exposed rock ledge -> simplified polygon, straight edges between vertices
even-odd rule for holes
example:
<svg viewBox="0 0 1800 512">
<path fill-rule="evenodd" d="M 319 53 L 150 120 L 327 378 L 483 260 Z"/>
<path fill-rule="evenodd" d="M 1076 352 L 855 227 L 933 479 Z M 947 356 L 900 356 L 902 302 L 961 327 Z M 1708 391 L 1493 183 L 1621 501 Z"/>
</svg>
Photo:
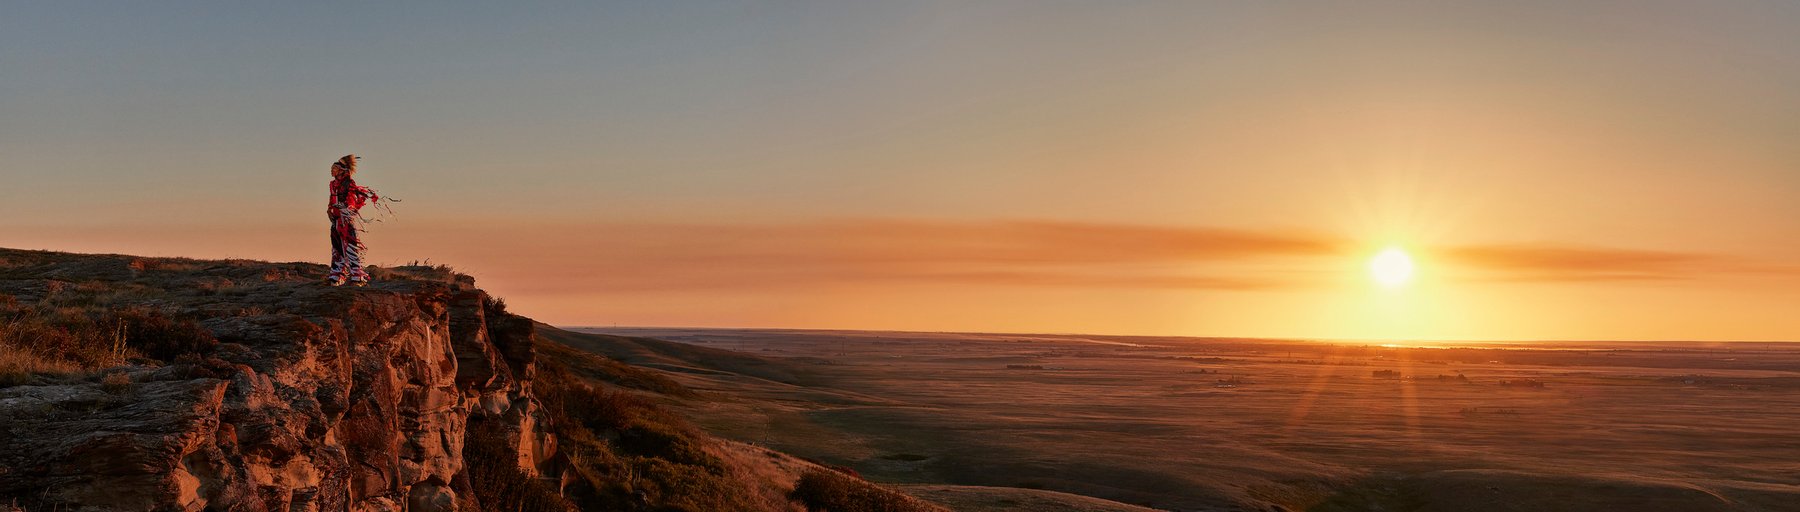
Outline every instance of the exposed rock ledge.
<svg viewBox="0 0 1800 512">
<path fill-rule="evenodd" d="M 500 421 L 518 444 L 521 466 L 529 475 L 551 470 L 556 447 L 531 388 L 534 365 L 531 321 L 508 313 L 463 275 L 429 278 L 393 273 L 370 288 L 330 288 L 317 281 L 323 272 L 317 265 L 139 259 L 117 255 L 31 261 L 32 253 L 17 251 L 10 268 L 0 274 L 0 292 L 30 303 L 67 286 L 99 282 L 139 289 L 151 278 L 161 293 L 132 298 L 136 303 L 192 315 L 221 342 L 203 355 L 168 364 L 140 364 L 107 371 L 129 373 L 129 385 L 77 378 L 0 388 L 0 493 L 34 510 L 452 511 L 476 510 L 462 458 L 464 431 L 470 421 Z"/>
</svg>

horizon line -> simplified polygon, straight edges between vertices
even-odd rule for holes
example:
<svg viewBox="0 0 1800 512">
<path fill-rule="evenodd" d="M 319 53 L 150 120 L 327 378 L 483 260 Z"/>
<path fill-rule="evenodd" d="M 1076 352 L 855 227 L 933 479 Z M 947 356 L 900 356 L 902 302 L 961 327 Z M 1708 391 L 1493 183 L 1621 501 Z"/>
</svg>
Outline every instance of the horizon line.
<svg viewBox="0 0 1800 512">
<path fill-rule="evenodd" d="M 1126 338 L 1176 338 L 1222 340 L 1246 340 L 1315 343 L 1365 343 L 1372 344 L 1395 343 L 1544 344 L 1661 344 L 1688 343 L 1692 344 L 1713 343 L 1746 344 L 1800 344 L 1800 340 L 1714 340 L 1692 339 L 1653 339 L 1635 340 L 1613 339 L 1513 339 L 1399 338 L 1353 338 L 1281 337 L 1260 336 L 1120 334 L 989 331 L 947 330 L 932 331 L 895 329 L 764 327 L 654 326 L 557 325 L 546 322 L 539 322 L 560 329 L 634 329 L 744 331 L 788 331 L 935 334 L 957 334 L 1035 336 L 1080 336 Z"/>
</svg>

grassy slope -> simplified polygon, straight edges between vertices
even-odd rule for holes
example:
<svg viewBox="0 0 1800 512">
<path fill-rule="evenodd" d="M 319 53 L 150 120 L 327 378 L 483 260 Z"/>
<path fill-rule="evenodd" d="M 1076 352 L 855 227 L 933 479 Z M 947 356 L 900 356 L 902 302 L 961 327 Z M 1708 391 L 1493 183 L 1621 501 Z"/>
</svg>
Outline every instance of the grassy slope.
<svg viewBox="0 0 1800 512">
<path fill-rule="evenodd" d="M 807 386 L 816 384 L 817 376 L 802 365 L 731 351 L 672 342 L 651 338 L 618 336 L 570 332 L 539 323 L 539 333 L 543 338 L 568 346 L 604 356 L 631 365 L 673 372 L 719 375 L 740 375 L 790 385 Z"/>
<path fill-rule="evenodd" d="M 710 436 L 659 404 L 697 398 L 699 394 L 651 367 L 673 373 L 724 372 L 716 368 L 748 369 L 763 376 L 793 379 L 795 374 L 779 362 L 717 350 L 684 347 L 655 339 L 584 335 L 541 324 L 537 326 L 540 373 L 536 384 L 558 424 L 557 431 L 579 479 L 589 479 L 593 484 L 572 493 L 584 508 L 659 510 L 789 510 L 824 509 L 842 512 L 941 512 L 937 505 L 774 450 Z M 796 492 L 796 485 L 809 479 L 821 483 Z M 647 392 L 622 391 L 620 387 Z"/>
<path fill-rule="evenodd" d="M 1129 349 L 1112 358 L 1089 357 L 1078 360 L 1084 373 L 1005 372 L 1000 365 L 1037 362 L 992 354 L 1030 354 L 1043 350 L 1036 343 L 983 348 L 929 341 L 961 337 L 915 334 L 928 340 L 887 349 L 892 333 L 761 333 L 637 329 L 583 339 L 596 349 L 631 353 L 648 344 L 682 345 L 640 336 L 666 336 L 694 343 L 661 349 L 715 353 L 718 346 L 743 347 L 741 358 L 769 354 L 770 363 L 814 368 L 814 387 L 787 386 L 679 361 L 705 371 L 670 375 L 686 385 L 718 394 L 678 405 L 713 433 L 855 468 L 907 492 L 965 511 L 1046 508 L 991 486 L 974 496 L 946 483 L 1047 488 L 1182 510 L 1237 510 L 1258 502 L 1291 510 L 1333 511 L 1536 510 L 1791 510 L 1794 493 L 1782 438 L 1779 412 L 1757 416 L 1735 437 L 1697 425 L 1673 430 L 1673 444 L 1639 442 L 1621 451 L 1594 450 L 1596 457 L 1620 456 L 1622 463 L 1583 457 L 1550 460 L 1543 455 L 1595 445 L 1625 446 L 1620 436 L 1590 418 L 1637 419 L 1585 412 L 1629 403 L 1628 411 L 1650 415 L 1648 425 L 1683 425 L 1666 416 L 1748 405 L 1708 400 L 1740 396 L 1782 408 L 1790 395 L 1775 386 L 1789 377 L 1742 381 L 1718 377 L 1647 377 L 1624 380 L 1581 373 L 1556 380 L 1555 394 L 1497 389 L 1492 380 L 1564 370 L 1486 365 L 1469 371 L 1487 386 L 1422 383 L 1413 390 L 1434 404 L 1418 429 L 1448 442 L 1429 455 L 1414 453 L 1409 437 L 1370 435 L 1403 429 L 1396 416 L 1358 413 L 1368 410 L 1402 411 L 1386 380 L 1371 380 L 1369 368 L 1286 363 L 1278 356 L 1233 365 L 1256 373 L 1258 386 L 1222 391 L 1210 387 L 1214 375 L 1192 375 L 1189 358 L 1157 358 Z M 1077 413 L 1090 402 L 1083 395 L 1117 383 L 1124 389 L 1147 389 L 1142 399 L 1094 400 L 1100 406 L 1145 404 L 1143 422 L 1036 413 L 1046 397 L 1067 396 Z M 1265 444 L 1257 441 L 1293 411 L 1281 401 L 1341 369 L 1345 377 L 1331 379 L 1330 398 L 1319 401 L 1319 427 Z M 1736 462 L 1755 463 L 1769 472 L 1732 478 L 1686 477 L 1655 465 Z M 1473 417 L 1456 414 L 1458 406 L 1487 404 L 1495 397 L 1557 413 L 1524 421 L 1509 415 Z M 1204 436 L 1205 450 L 1160 444 L 1172 425 L 1156 420 L 1166 413 L 1203 419 L 1198 425 L 1182 423 L 1176 434 Z M 1597 364 L 1651 357 L 1645 354 L 1602 355 L 1559 352 L 1564 358 L 1543 362 Z M 1768 448 L 1734 459 L 1716 447 L 1727 442 Z M 872 340 L 867 350 L 834 350 L 842 337 Z M 1162 495 L 1092 493 L 1101 484 L 1131 491 L 1149 489 Z M 1246 498 L 1224 503 L 1164 500 L 1171 496 Z M 1638 398 L 1693 396 L 1687 404 L 1663 405 Z M 1202 389 L 1162 388 L 1161 383 L 1204 381 Z M 1640 386 L 1668 386 L 1682 395 L 1646 394 Z M 1010 424 L 979 413 L 996 410 L 1021 420 Z M 1569 407 L 1567 389 L 1581 390 L 1587 401 Z M 1243 391 L 1252 399 L 1229 402 L 1212 398 Z M 1708 391 L 1704 386 L 1755 386 L 1737 391 Z M 1792 360 L 1761 356 L 1758 367 Z M 1234 347 L 1234 355 L 1263 351 L 1264 347 Z M 781 356 L 830 354 L 832 360 Z M 1043 384 L 1080 378 L 1063 388 Z M 1040 443 L 1039 435 L 1073 442 Z M 994 404 L 1026 401 L 1027 408 Z M 978 361 L 962 368 L 946 362 Z M 1132 436 L 1152 440 L 1132 445 Z"/>
<path fill-rule="evenodd" d="M 797 395 L 809 403 L 848 406 L 890 404 L 887 399 L 827 388 L 824 377 L 808 369 L 805 363 L 651 338 L 574 332 L 539 324 L 538 335 L 548 341 L 626 362 L 639 372 L 648 367 L 667 372 L 685 388 L 695 390 L 682 405 L 704 407 L 706 401 L 791 401 Z M 1026 510 L 1053 512 L 1145 512 L 1153 509 L 1085 496 L 1028 488 L 918 484 L 894 485 L 895 489 L 960 511 L 975 512 Z M 791 471 L 817 465 L 780 454 L 781 466 Z M 772 452 L 756 446 L 732 442 L 741 453 Z M 783 477 L 799 476 L 790 472 Z"/>
</svg>

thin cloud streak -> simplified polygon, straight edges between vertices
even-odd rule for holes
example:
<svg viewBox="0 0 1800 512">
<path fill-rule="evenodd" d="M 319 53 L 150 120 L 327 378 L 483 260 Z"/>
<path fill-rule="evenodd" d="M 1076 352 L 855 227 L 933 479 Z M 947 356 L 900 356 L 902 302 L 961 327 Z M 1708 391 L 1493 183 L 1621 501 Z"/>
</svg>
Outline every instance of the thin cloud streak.
<svg viewBox="0 0 1800 512">
<path fill-rule="evenodd" d="M 1729 274 L 1786 274 L 1780 267 L 1751 264 L 1738 258 L 1715 254 L 1670 251 L 1528 244 L 1462 246 L 1449 248 L 1443 252 L 1449 260 L 1482 273 L 1478 280 L 1499 281 L 1567 281 L 1572 282 L 1595 281 L 1662 281 L 1685 280 Z"/>
<path fill-rule="evenodd" d="M 1322 260 L 1346 261 L 1361 257 L 1359 246 L 1343 238 L 1302 231 L 1178 227 L 1035 220 L 970 222 L 907 220 L 847 220 L 830 222 L 751 224 L 592 224 L 566 228 L 575 235 L 536 251 L 517 276 L 528 292 L 669 291 L 879 285 L 944 285 L 1247 291 L 1302 288 L 1327 284 L 1318 275 Z M 1448 279 L 1482 282 L 1526 282 L 1675 281 L 1727 274 L 1800 275 L 1722 255 L 1665 251 L 1537 244 L 1489 244 L 1416 248 L 1442 258 Z M 542 268 L 580 268 L 579 274 L 543 280 L 522 273 Z"/>
<path fill-rule="evenodd" d="M 681 290 L 720 288 L 766 288 L 912 282 L 937 284 L 1117 288 L 1202 289 L 1251 290 L 1293 285 L 1282 278 L 1223 275 L 1201 268 L 1241 262 L 1315 257 L 1339 250 L 1342 241 L 1310 233 L 1042 221 L 963 222 L 870 220 L 790 224 L 686 224 L 652 225 L 600 224 L 570 229 L 583 235 L 562 239 L 553 250 L 535 252 L 532 268 L 575 266 L 584 269 L 580 276 L 535 281 L 526 291 Z"/>
</svg>

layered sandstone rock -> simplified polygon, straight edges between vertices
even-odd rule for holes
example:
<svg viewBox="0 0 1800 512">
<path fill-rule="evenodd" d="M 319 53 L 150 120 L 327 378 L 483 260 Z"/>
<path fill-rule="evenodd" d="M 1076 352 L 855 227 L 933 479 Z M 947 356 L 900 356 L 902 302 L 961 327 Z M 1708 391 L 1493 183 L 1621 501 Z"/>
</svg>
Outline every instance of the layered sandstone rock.
<svg viewBox="0 0 1800 512">
<path fill-rule="evenodd" d="M 501 421 L 518 445 L 520 467 L 532 475 L 549 473 L 556 447 L 530 388 L 534 370 L 530 320 L 511 315 L 465 277 L 413 278 L 393 273 L 370 288 L 330 288 L 318 282 L 314 265 L 186 262 L 176 269 L 126 257 L 95 257 L 14 267 L 0 277 L 0 292 L 25 302 L 42 301 L 69 283 L 98 283 L 149 289 L 123 300 L 193 316 L 220 344 L 177 361 L 143 361 L 96 375 L 0 388 L 0 506 L 14 500 L 32 510 L 450 511 L 479 509 L 470 500 L 462 457 L 464 434 L 470 421 Z M 222 292 L 190 293 L 183 287 L 221 280 L 230 283 Z"/>
</svg>

